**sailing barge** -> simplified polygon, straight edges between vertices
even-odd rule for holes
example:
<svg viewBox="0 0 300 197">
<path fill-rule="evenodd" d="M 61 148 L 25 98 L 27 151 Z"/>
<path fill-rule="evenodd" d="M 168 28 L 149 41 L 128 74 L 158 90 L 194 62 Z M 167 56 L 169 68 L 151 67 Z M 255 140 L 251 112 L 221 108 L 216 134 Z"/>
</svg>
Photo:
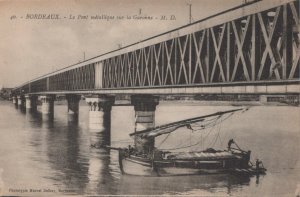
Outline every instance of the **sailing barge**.
<svg viewBox="0 0 300 197">
<path fill-rule="evenodd" d="M 231 139 L 226 150 L 217 150 L 210 148 L 202 151 L 182 152 L 172 152 L 163 150 L 159 150 L 153 147 L 147 147 L 143 150 L 139 150 L 130 146 L 127 148 L 118 148 L 119 154 L 119 163 L 121 171 L 124 174 L 147 176 L 163 176 L 186 175 L 206 174 L 227 173 L 232 173 L 244 175 L 249 175 L 265 173 L 266 170 L 261 161 L 257 160 L 255 165 L 251 164 L 250 157 L 251 151 L 244 151 Z M 186 127 L 188 129 L 195 130 L 192 128 L 197 127 L 201 130 L 212 124 L 212 120 L 221 120 L 221 117 L 227 114 L 231 114 L 244 109 L 234 109 L 236 110 L 231 110 L 219 112 L 212 114 L 179 121 L 132 133 L 129 135 L 135 137 L 135 141 L 142 140 L 150 140 L 154 141 L 154 138 L 164 134 L 169 134 L 180 128 Z"/>
</svg>

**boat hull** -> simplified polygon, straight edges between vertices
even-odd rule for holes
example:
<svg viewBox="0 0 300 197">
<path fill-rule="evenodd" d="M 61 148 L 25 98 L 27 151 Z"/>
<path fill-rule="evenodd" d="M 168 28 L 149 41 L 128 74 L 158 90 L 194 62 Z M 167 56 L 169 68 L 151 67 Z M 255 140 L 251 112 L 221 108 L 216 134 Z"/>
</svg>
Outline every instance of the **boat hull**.
<svg viewBox="0 0 300 197">
<path fill-rule="evenodd" d="M 233 165 L 227 166 L 231 163 L 236 163 L 241 162 L 238 160 L 236 161 L 232 159 L 214 159 L 197 161 L 181 160 L 164 160 L 152 161 L 152 160 L 136 156 L 131 156 L 125 155 L 121 152 L 119 152 L 119 162 L 122 173 L 124 174 L 140 176 L 173 176 L 188 175 L 215 174 L 219 174 L 235 172 L 237 173 L 242 172 L 244 173 L 248 171 L 247 169 L 250 169 L 250 166 L 242 168 L 237 165 Z M 244 169 L 241 171 L 234 169 Z M 250 172 L 254 172 L 253 170 Z"/>
<path fill-rule="evenodd" d="M 160 176 L 178 176 L 189 175 L 214 174 L 226 173 L 226 170 L 224 169 L 206 169 L 188 168 L 170 167 L 166 167 L 164 168 L 160 168 L 157 170 L 157 174 Z"/>
<path fill-rule="evenodd" d="M 119 161 L 120 162 L 120 166 L 122 166 L 122 168 L 121 170 L 123 174 L 133 175 L 142 176 L 157 176 L 157 174 L 153 169 L 151 164 L 147 162 L 137 161 L 139 160 L 128 158 L 124 158 Z"/>
<path fill-rule="evenodd" d="M 152 166 L 150 162 L 142 162 L 135 159 L 129 158 L 123 158 L 120 162 L 121 170 L 123 174 L 133 175 L 140 176 L 174 176 L 189 175 L 214 174 L 218 174 L 230 172 L 230 169 L 218 168 L 213 169 L 197 168 L 193 167 L 165 166 Z"/>
</svg>

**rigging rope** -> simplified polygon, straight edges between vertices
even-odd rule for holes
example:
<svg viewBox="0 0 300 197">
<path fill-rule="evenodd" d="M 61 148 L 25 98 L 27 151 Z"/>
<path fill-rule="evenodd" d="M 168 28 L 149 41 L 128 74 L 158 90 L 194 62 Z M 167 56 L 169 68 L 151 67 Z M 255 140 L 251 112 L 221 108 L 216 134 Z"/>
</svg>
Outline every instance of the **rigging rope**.
<svg viewBox="0 0 300 197">
<path fill-rule="evenodd" d="M 209 131 L 206 136 L 205 135 L 203 139 L 201 135 L 202 141 L 202 145 L 201 150 L 203 150 L 204 143 L 203 142 L 210 134 L 212 131 L 214 127 L 217 123 L 217 121 L 220 117 L 221 119 L 221 116 L 219 116 L 214 123 L 215 123 L 215 124 L 211 126 Z"/>
<path fill-rule="evenodd" d="M 221 138 L 221 134 L 220 136 L 221 130 L 221 126 L 219 124 L 219 129 L 218 136 L 221 147 L 223 147 L 223 140 Z"/>
<path fill-rule="evenodd" d="M 221 124 L 222 122 L 226 120 L 234 114 L 234 113 L 235 112 L 231 113 L 226 117 L 221 119 L 224 115 L 221 115 L 216 118 L 212 119 L 216 121 L 212 122 L 214 123 L 211 127 L 207 127 L 210 128 L 210 129 L 206 136 L 203 139 L 202 134 L 199 139 L 198 137 L 198 142 L 193 144 L 192 145 L 190 140 L 190 145 L 186 145 L 181 147 L 165 149 L 161 149 L 164 150 L 176 150 L 180 149 L 187 148 L 198 145 L 198 144 L 202 143 L 202 147 L 203 145 L 203 141 L 209 136 L 213 129 L 217 124 Z M 195 130 L 193 128 L 193 131 L 203 130 L 202 127 L 201 129 Z M 164 139 L 163 143 L 165 141 Z M 219 122 L 217 121 L 220 120 Z M 203 146 L 202 149 L 203 151 Z M 215 142 L 214 143 L 215 145 Z"/>
<path fill-rule="evenodd" d="M 220 133 L 220 126 L 218 132 L 219 133 L 217 133 L 213 143 L 211 143 L 209 147 L 214 147 L 216 143 Z"/>
<path fill-rule="evenodd" d="M 195 146 L 201 143 L 202 142 L 198 140 L 198 142 L 194 144 L 187 145 L 180 147 L 175 148 L 163 149 L 161 150 L 176 150 L 184 148 L 188 148 L 194 146 Z M 212 127 L 211 129 L 208 134 L 212 131 Z M 220 117 L 221 116 L 217 117 L 220 118 Z M 215 123 L 217 121 L 216 119 Z M 206 135 L 205 139 L 207 137 Z"/>
<path fill-rule="evenodd" d="M 202 124 L 196 123 L 193 123 L 193 126 L 196 127 L 200 127 L 202 128 L 197 130 L 200 130 L 205 129 L 207 125 L 208 126 L 209 126 L 215 122 L 219 117 L 218 115 L 218 117 L 205 121 L 202 122 L 202 123 Z M 206 124 L 205 123 L 204 125 L 203 122 L 210 122 Z"/>
<path fill-rule="evenodd" d="M 157 147 L 158 148 L 165 142 L 170 135 L 172 133 L 168 133 L 168 134 L 163 140 Z"/>
</svg>

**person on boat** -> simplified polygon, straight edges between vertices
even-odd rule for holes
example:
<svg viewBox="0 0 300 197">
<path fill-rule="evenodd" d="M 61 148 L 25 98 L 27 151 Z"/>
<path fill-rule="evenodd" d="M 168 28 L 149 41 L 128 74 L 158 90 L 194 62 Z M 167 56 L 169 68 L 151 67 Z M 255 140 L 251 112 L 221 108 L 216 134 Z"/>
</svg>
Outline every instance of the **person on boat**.
<svg viewBox="0 0 300 197">
<path fill-rule="evenodd" d="M 259 170 L 260 168 L 260 164 L 262 164 L 262 160 L 261 162 L 258 158 L 256 161 L 256 170 Z"/>
<path fill-rule="evenodd" d="M 228 151 L 231 150 L 231 145 L 235 143 L 233 139 L 230 139 L 228 142 Z"/>
<path fill-rule="evenodd" d="M 128 154 L 131 155 L 134 153 L 134 149 L 130 144 L 128 147 Z"/>
<path fill-rule="evenodd" d="M 152 155 L 152 159 L 157 160 L 162 160 L 165 156 L 166 155 L 162 152 L 164 151 L 159 150 L 156 148 L 154 148 L 153 151 Z"/>
</svg>

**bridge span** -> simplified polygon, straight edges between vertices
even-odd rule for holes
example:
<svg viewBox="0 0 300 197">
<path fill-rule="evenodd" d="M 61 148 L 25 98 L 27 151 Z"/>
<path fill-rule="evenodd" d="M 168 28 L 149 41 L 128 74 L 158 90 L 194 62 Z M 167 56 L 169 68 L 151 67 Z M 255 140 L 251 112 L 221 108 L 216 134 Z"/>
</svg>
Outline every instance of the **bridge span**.
<svg viewBox="0 0 300 197">
<path fill-rule="evenodd" d="M 215 15 L 119 49 L 112 51 L 39 77 L 16 87 L 13 91 L 14 102 L 29 109 L 35 109 L 38 97 L 42 103 L 42 114 L 53 114 L 55 95 L 66 95 L 68 102 L 68 110 L 70 115 L 78 115 L 80 95 L 84 95 L 90 107 L 90 128 L 101 128 L 104 122 L 110 122 L 110 112 L 116 95 L 130 95 L 136 112 L 136 130 L 154 127 L 154 115 L 156 106 L 159 102 L 159 95 L 173 95 L 188 94 L 192 95 L 231 94 L 244 94 L 264 96 L 277 94 L 288 95 L 299 95 L 300 90 L 299 77 L 300 38 L 299 13 L 299 0 L 265 0 L 261 1 L 252 1 Z"/>
</svg>

